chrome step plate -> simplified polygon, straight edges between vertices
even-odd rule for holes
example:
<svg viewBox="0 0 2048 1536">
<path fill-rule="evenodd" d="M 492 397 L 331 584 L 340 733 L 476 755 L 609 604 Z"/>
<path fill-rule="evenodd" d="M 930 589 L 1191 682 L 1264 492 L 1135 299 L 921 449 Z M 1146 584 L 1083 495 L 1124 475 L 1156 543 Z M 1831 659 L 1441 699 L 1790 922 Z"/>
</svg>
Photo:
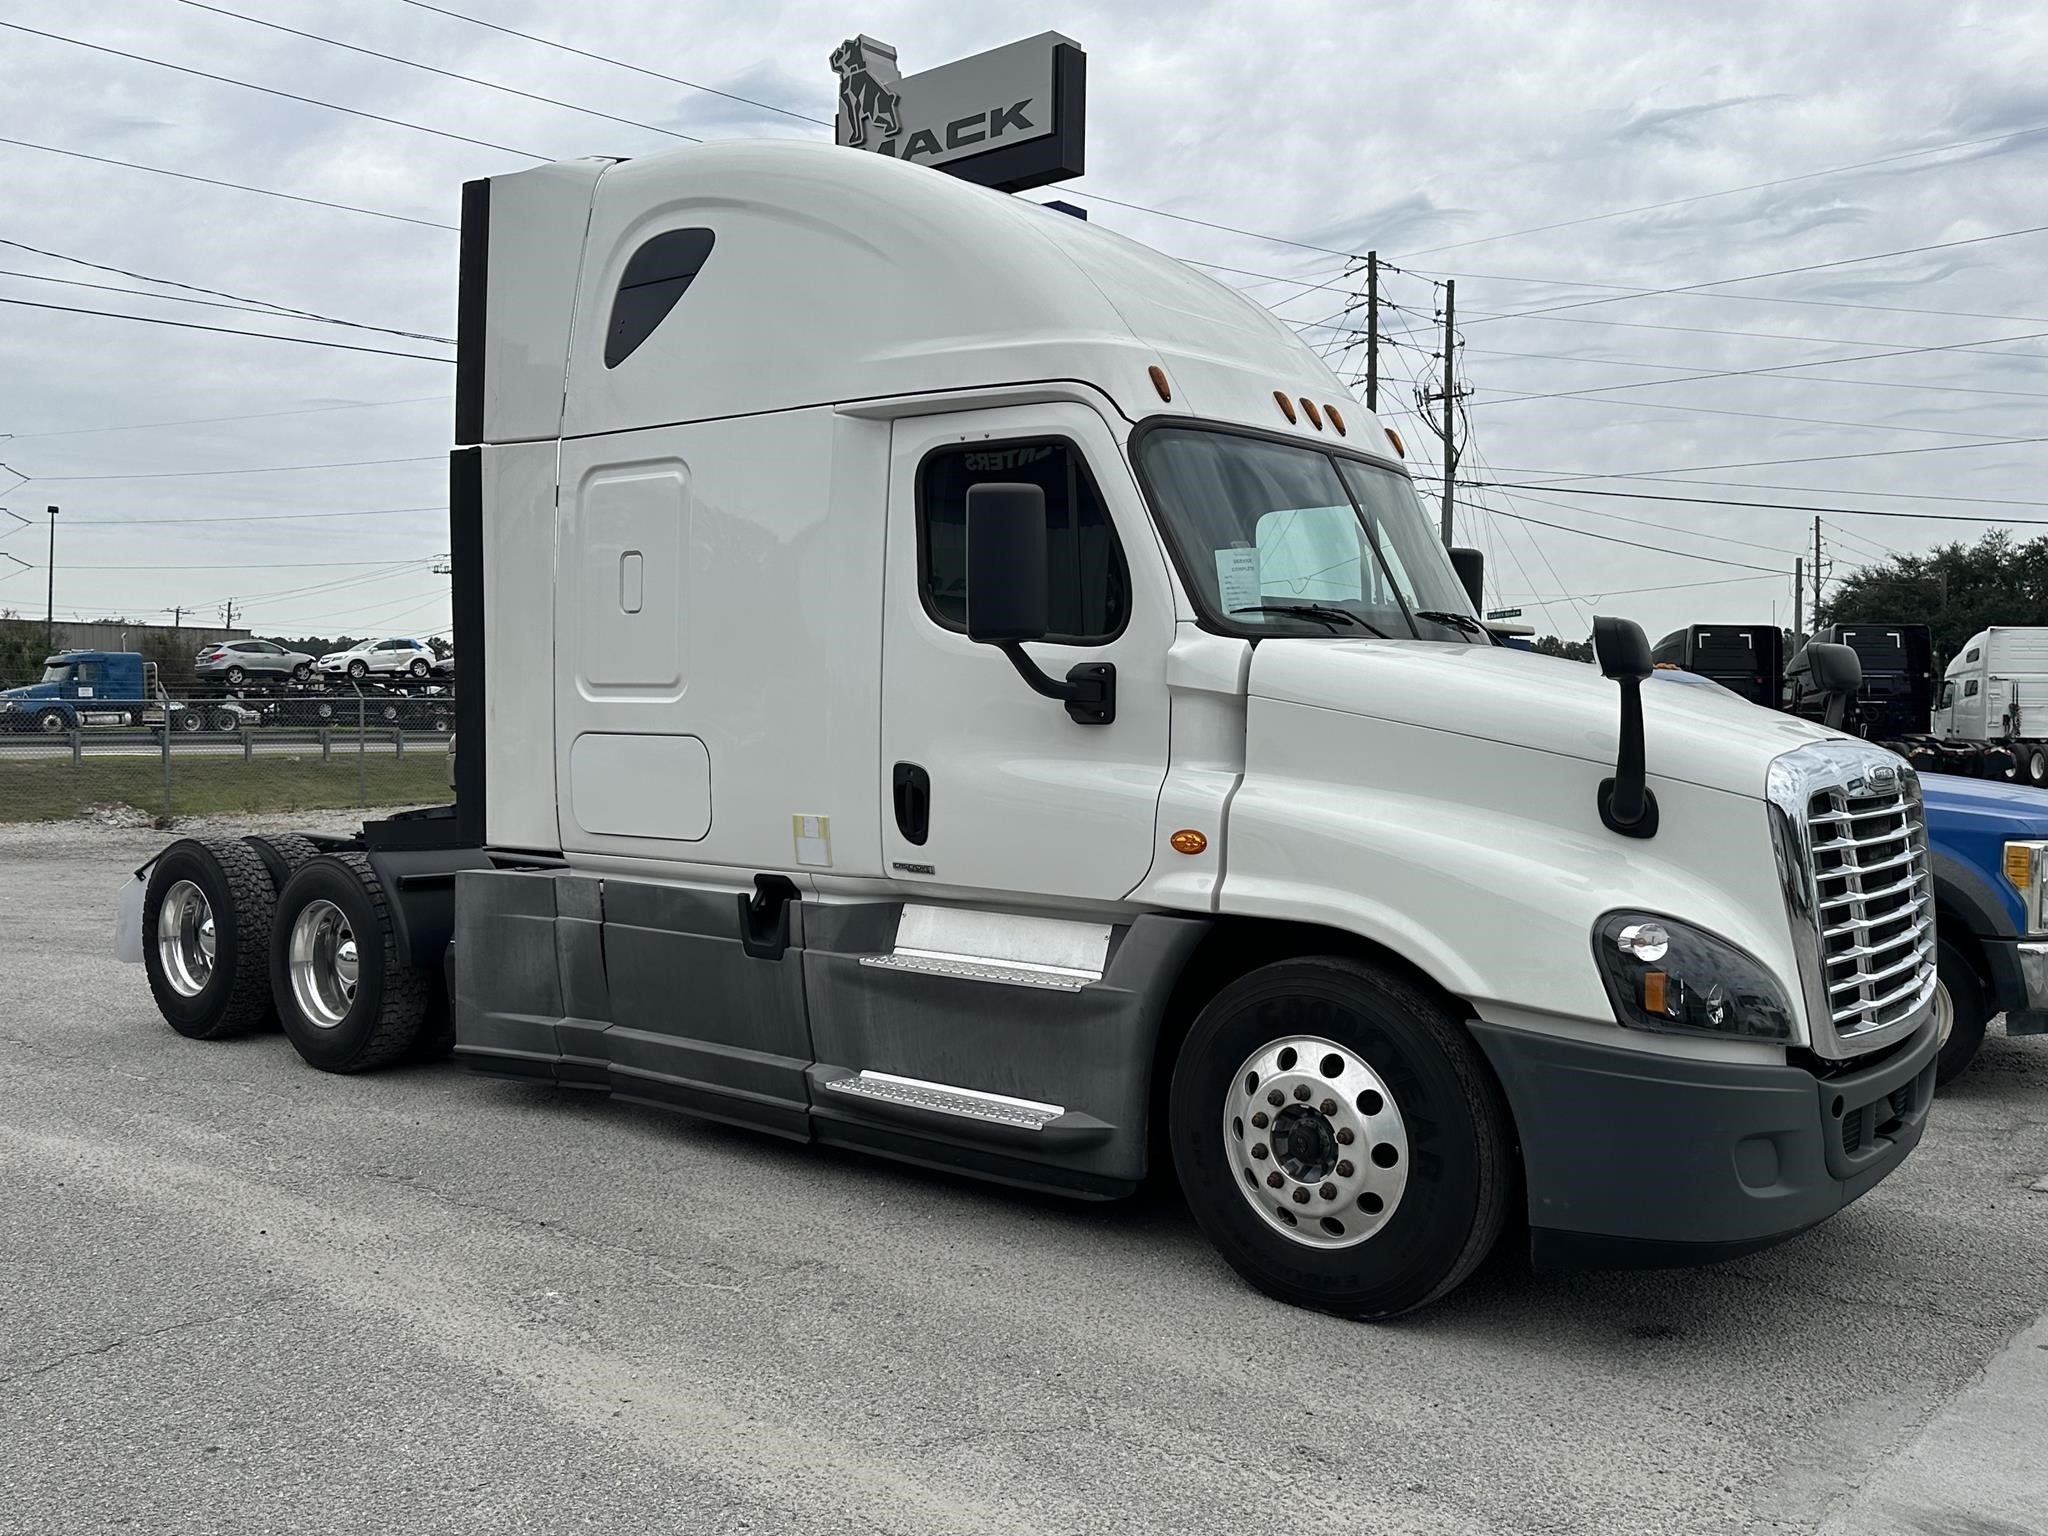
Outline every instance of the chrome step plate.
<svg viewBox="0 0 2048 1536">
<path fill-rule="evenodd" d="M 1060 1106 L 868 1071 L 826 1082 L 826 1091 L 859 1099 L 868 1099 L 1038 1132 L 1067 1111 Z"/>
<path fill-rule="evenodd" d="M 862 966 L 1077 993 L 1085 985 L 1100 979 L 1099 975 L 1039 966 L 1014 964 L 990 960 L 904 952 L 888 955 L 862 957 Z"/>
</svg>

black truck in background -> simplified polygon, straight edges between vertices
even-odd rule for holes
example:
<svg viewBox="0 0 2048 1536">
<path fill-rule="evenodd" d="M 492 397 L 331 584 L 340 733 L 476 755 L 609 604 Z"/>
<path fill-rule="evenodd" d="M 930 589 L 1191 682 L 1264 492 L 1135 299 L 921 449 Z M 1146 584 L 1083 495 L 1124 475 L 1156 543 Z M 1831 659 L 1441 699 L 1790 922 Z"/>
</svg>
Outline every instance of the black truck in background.
<svg viewBox="0 0 2048 1536">
<path fill-rule="evenodd" d="M 1652 650 L 1653 664 L 1670 666 L 1708 678 L 1755 704 L 1774 709 L 1781 708 L 1785 655 L 1784 633 L 1774 626 L 1694 625 L 1665 636 Z"/>
<path fill-rule="evenodd" d="M 1857 695 L 1851 728 L 1867 738 L 1886 742 L 1905 741 L 1927 736 L 1939 677 L 1935 669 L 1930 629 L 1923 624 L 1859 623 L 1823 626 L 1811 639 L 1846 645 L 1856 653 L 1862 668 L 1863 683 Z M 1789 708 L 1796 714 L 1819 719 L 1825 704 L 1805 671 L 1797 666 L 1797 653 L 1787 674 Z"/>
</svg>

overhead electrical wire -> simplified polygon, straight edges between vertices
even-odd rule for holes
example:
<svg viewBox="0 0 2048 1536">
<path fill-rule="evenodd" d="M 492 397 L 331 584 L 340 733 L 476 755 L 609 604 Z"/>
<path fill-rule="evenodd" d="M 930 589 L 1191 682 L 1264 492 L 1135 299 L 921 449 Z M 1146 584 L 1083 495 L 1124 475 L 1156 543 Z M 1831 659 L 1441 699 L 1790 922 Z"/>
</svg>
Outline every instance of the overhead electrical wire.
<svg viewBox="0 0 2048 1536">
<path fill-rule="evenodd" d="M 84 528 L 120 526 L 140 526 L 147 527 L 202 524 L 313 520 L 447 512 L 448 508 L 443 505 L 351 511 L 316 511 L 281 513 L 158 518 L 142 517 L 65 519 L 68 528 Z"/>
<path fill-rule="evenodd" d="M 441 461 L 446 455 L 433 454 L 357 461 L 342 461 L 308 464 L 236 468 L 107 474 L 28 476 L 27 481 L 44 483 L 131 480 L 151 480 L 307 471 Z"/>
<path fill-rule="evenodd" d="M 1657 492 L 1633 492 L 1591 487 L 1572 482 L 1564 484 L 1572 496 L 1591 496 L 1765 510 L 1779 510 L 1836 515 L 2003 525 L 2048 526 L 2048 518 L 2022 518 L 1937 512 L 1911 512 L 1882 509 L 1750 501 L 1722 498 L 1697 497 Z M 1561 487 L 1559 482 L 1542 481 L 1531 484 L 1513 481 L 1484 482 L 1493 488 L 1529 491 Z M 1415 478 L 1440 482 L 1441 476 L 1417 473 Z M 2042 503 L 2020 503 L 2047 509 Z M 1675 482 L 1692 485 L 1700 482 Z M 1877 494 L 1850 492 L 1844 494 Z"/>
<path fill-rule="evenodd" d="M 315 338 L 202 324 L 156 316 L 146 316 L 74 306 L 61 305 L 14 298 L 0 298 L 0 304 L 57 312 L 77 314 L 228 335 L 285 342 L 331 349 L 433 362 L 452 366 L 454 359 L 400 350 L 374 347 Z"/>
<path fill-rule="evenodd" d="M 207 3 L 203 0 L 178 0 L 189 7 L 361 55 L 391 62 L 547 105 L 602 119 L 693 143 L 703 143 L 702 139 L 686 133 L 535 93 L 471 75 L 445 69 L 421 61 L 383 52 Z"/>
<path fill-rule="evenodd" d="M 199 425 L 231 423 L 349 410 L 382 408 L 425 403 L 451 403 L 452 396 L 444 394 L 387 401 L 356 402 L 206 418 L 190 418 L 175 420 L 9 434 L 7 441 L 16 442 L 53 437 L 126 432 Z"/>
<path fill-rule="evenodd" d="M 268 188 L 68 149 L 0 135 L 0 144 L 222 188 L 235 190 L 276 199 L 455 233 L 460 226 L 389 211 L 285 192 Z"/>
<path fill-rule="evenodd" d="M 240 79 L 32 27 L 0 19 L 0 27 L 6 29 L 228 85 L 450 140 L 543 162 L 556 158 L 506 145 Z"/>
</svg>

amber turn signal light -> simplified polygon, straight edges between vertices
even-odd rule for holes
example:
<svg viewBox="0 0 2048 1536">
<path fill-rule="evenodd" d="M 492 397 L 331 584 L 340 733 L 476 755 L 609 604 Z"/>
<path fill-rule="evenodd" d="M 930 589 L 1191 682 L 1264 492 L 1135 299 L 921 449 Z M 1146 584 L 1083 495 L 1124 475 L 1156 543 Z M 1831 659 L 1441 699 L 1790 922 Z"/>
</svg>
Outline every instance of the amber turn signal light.
<svg viewBox="0 0 2048 1536">
<path fill-rule="evenodd" d="M 1205 851 L 1207 846 L 1206 836 L 1200 831 L 1192 829 L 1181 829 L 1172 834 L 1169 841 L 1174 850 L 1185 855 L 1197 855 Z"/>
</svg>

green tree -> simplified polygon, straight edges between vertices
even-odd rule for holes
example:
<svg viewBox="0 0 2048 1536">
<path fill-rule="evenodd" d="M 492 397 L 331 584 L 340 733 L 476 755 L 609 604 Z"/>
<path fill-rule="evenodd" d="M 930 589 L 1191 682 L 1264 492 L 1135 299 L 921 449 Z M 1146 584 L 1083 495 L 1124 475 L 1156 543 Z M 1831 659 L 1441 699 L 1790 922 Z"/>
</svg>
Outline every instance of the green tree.
<svg viewBox="0 0 2048 1536">
<path fill-rule="evenodd" d="M 1931 631 L 1935 665 L 1938 672 L 1972 634 L 1993 625 L 2048 626 L 2048 537 L 2021 541 L 2005 530 L 1993 530 L 1972 544 L 1950 543 L 1923 554 L 1897 554 L 1848 574 L 1821 602 L 1816 618 L 1822 624 L 1890 622 L 1927 625 Z"/>
<path fill-rule="evenodd" d="M 1591 641 L 1565 641 L 1556 636 L 1546 635 L 1535 638 L 1531 648 L 1538 653 L 1590 664 L 1595 660 Z"/>
</svg>

